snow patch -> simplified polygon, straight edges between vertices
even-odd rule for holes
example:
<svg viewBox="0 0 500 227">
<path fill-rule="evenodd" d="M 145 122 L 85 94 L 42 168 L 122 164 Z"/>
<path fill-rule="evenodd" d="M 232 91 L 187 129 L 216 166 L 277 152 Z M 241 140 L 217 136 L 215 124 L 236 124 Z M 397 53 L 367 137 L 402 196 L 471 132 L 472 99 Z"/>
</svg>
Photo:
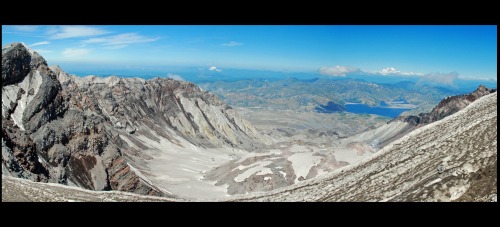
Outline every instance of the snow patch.
<svg viewBox="0 0 500 227">
<path fill-rule="evenodd" d="M 10 99 L 15 98 L 9 101 L 16 101 L 17 96 L 17 92 L 22 88 L 25 92 L 21 97 L 15 110 L 11 115 L 15 125 L 19 126 L 21 130 L 25 131 L 22 121 L 22 117 L 26 108 L 34 98 L 38 95 L 39 89 L 43 81 L 42 77 L 39 71 L 35 71 L 34 73 L 29 75 L 25 77 L 23 81 L 17 85 L 10 85 L 2 89 L 2 91 L 9 90 L 13 90 L 8 93 L 15 92 L 15 96 L 7 98 Z M 28 94 L 32 88 L 34 92 L 33 96 Z M 4 96 L 2 93 L 2 102 L 4 102 Z M 8 102 L 5 104 L 10 103 Z"/>
<path fill-rule="evenodd" d="M 258 165 L 251 168 L 247 170 L 241 174 L 235 177 L 234 180 L 237 182 L 242 182 L 249 177 L 257 173 L 258 176 L 261 171 L 267 172 L 270 171 L 269 168 L 264 168 L 268 165 L 272 163 L 271 161 L 261 161 L 263 162 L 258 162 Z M 272 172 L 271 173 L 272 175 Z"/>
<path fill-rule="evenodd" d="M 430 182 L 425 185 L 424 184 L 424 188 L 425 188 L 436 183 L 441 182 L 442 179 L 440 178 L 438 178 Z"/>
<path fill-rule="evenodd" d="M 287 158 L 289 159 L 288 160 L 292 162 L 292 167 L 294 171 L 296 176 L 295 183 L 299 183 L 298 179 L 302 176 L 304 178 L 306 178 L 311 168 L 319 164 L 322 158 L 321 156 L 315 156 L 311 155 L 314 153 L 296 153 Z"/>
</svg>

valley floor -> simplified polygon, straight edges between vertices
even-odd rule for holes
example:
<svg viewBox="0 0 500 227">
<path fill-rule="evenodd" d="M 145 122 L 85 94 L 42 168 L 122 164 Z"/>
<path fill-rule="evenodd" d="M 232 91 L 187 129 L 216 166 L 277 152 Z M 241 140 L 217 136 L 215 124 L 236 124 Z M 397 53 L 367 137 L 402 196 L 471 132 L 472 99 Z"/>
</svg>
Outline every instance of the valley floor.
<svg viewBox="0 0 500 227">
<path fill-rule="evenodd" d="M 344 167 L 314 179 L 305 181 L 273 191 L 234 196 L 224 199 L 213 199 L 217 201 L 497 201 L 497 113 L 496 109 L 497 93 L 485 96 L 457 113 L 437 122 L 421 127 L 382 149 L 374 155 L 353 165 Z M 35 183 L 27 180 L 2 176 L 2 201 L 183 201 L 178 200 L 146 196 L 120 192 L 97 192 L 56 184 Z"/>
</svg>

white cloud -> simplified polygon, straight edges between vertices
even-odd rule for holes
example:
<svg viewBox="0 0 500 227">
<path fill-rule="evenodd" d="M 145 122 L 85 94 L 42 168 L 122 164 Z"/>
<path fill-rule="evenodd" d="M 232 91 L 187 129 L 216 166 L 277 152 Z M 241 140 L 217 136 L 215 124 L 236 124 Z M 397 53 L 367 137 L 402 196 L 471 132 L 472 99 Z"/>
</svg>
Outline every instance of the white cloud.
<svg viewBox="0 0 500 227">
<path fill-rule="evenodd" d="M 234 41 L 230 41 L 230 42 L 222 44 L 223 46 L 227 46 L 231 47 L 243 45 L 243 43 L 236 42 Z"/>
<path fill-rule="evenodd" d="M 113 36 L 110 36 L 98 38 L 91 38 L 83 41 L 84 44 L 95 44 L 99 43 L 103 45 L 108 46 L 109 49 L 117 49 L 125 47 L 128 45 L 136 43 L 140 43 L 153 42 L 159 39 L 158 37 L 155 38 L 143 36 L 136 33 L 124 33 L 126 34 L 121 34 Z"/>
<path fill-rule="evenodd" d="M 61 39 L 79 37 L 97 36 L 109 33 L 109 32 L 103 29 L 89 26 L 78 26 L 74 25 L 76 26 L 60 26 L 56 28 L 50 29 L 47 33 L 51 39 Z"/>
<path fill-rule="evenodd" d="M 72 57 L 70 58 L 77 57 L 81 57 L 87 55 L 90 51 L 89 49 L 79 48 L 66 48 L 62 53 L 63 56 L 68 57 Z"/>
<path fill-rule="evenodd" d="M 453 86 L 454 81 L 458 78 L 458 73 L 453 72 L 451 73 L 434 73 L 423 75 L 419 81 L 418 80 L 417 85 L 428 84 L 433 84 L 446 85 Z"/>
<path fill-rule="evenodd" d="M 385 75 L 398 73 L 401 72 L 395 69 L 396 68 L 388 67 L 390 68 L 381 69 L 383 70 L 379 71 L 380 74 Z"/>
<path fill-rule="evenodd" d="M 472 77 L 458 76 L 458 79 L 465 80 L 476 80 L 491 81 L 497 81 L 497 78 L 495 77 L 491 78 L 483 77 Z"/>
<path fill-rule="evenodd" d="M 322 67 L 319 69 L 319 73 L 323 75 L 334 76 L 344 76 L 348 73 L 356 72 L 360 70 L 359 69 L 352 67 L 342 66 L 336 65 L 338 66 L 328 67 Z"/>
<path fill-rule="evenodd" d="M 34 32 L 38 30 L 39 26 L 27 25 L 18 25 L 14 26 L 11 26 L 13 29 L 21 32 Z"/>
<path fill-rule="evenodd" d="M 392 75 L 409 76 L 421 76 L 425 75 L 421 73 L 407 72 L 402 72 L 392 67 L 387 67 L 389 68 L 385 68 L 378 72 L 376 73 L 383 75 Z"/>
<path fill-rule="evenodd" d="M 42 49 L 35 49 L 34 51 L 40 54 L 50 53 L 54 52 L 52 50 Z"/>
<path fill-rule="evenodd" d="M 222 70 L 217 68 L 216 66 L 210 66 L 209 69 L 211 71 L 221 72 Z"/>
<path fill-rule="evenodd" d="M 169 73 L 167 76 L 167 78 L 171 78 L 175 80 L 185 81 L 180 75 L 174 74 Z"/>
<path fill-rule="evenodd" d="M 32 47 L 40 45 L 46 45 L 51 43 L 48 41 L 42 41 L 44 42 L 40 42 L 34 43 L 28 46 Z"/>
</svg>

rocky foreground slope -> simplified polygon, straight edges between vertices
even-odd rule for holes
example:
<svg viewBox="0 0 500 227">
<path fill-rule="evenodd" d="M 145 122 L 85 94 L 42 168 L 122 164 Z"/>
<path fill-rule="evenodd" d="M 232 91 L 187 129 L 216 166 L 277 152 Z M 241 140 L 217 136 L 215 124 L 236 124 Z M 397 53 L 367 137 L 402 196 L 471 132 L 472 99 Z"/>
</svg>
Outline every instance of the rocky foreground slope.
<svg viewBox="0 0 500 227">
<path fill-rule="evenodd" d="M 373 130 L 329 144 L 298 140 L 269 146 L 270 140 L 257 132 L 253 126 L 215 96 L 203 91 L 191 83 L 166 79 L 143 80 L 138 78 L 98 77 L 94 76 L 80 77 L 69 75 L 57 66 L 48 67 L 43 58 L 19 42 L 5 46 L 2 50 L 2 201 L 155 201 L 155 197 L 144 197 L 137 194 L 164 196 L 158 201 L 223 200 L 230 195 L 236 195 L 228 200 L 291 201 L 381 201 L 394 200 L 487 201 L 496 198 L 496 91 L 480 86 L 474 93 L 445 99 L 428 114 L 399 118 Z M 96 192 L 83 189 L 100 191 L 117 190 L 114 192 Z M 134 195 L 118 191 L 139 193 Z"/>
<path fill-rule="evenodd" d="M 441 120 L 422 127 L 412 132 L 383 148 L 371 157 L 356 164 L 339 169 L 330 174 L 286 188 L 263 194 L 233 198 L 237 201 L 496 201 L 497 186 L 497 92 L 479 99 L 460 111 Z"/>
<path fill-rule="evenodd" d="M 237 196 L 219 201 L 497 201 L 497 92 L 480 98 L 457 113 L 413 131 L 382 149 L 373 156 L 354 165 L 344 167 L 314 179 L 269 192 Z M 92 192 L 65 186 L 49 185 L 6 176 L 2 176 L 2 201 L 108 201 L 167 201 L 164 199 L 117 192 Z"/>
<path fill-rule="evenodd" d="M 21 43 L 13 43 L 2 48 L 2 175 L 24 178 L 39 182 L 50 182 L 76 186 L 94 190 L 115 190 L 170 197 L 171 192 L 165 189 L 165 185 L 176 184 L 188 178 L 180 176 L 185 172 L 175 173 L 168 170 L 170 164 L 175 168 L 184 162 L 204 162 L 204 168 L 226 161 L 233 155 L 244 150 L 251 150 L 264 146 L 267 139 L 258 134 L 251 124 L 243 119 L 232 109 L 215 96 L 202 91 L 192 83 L 165 79 L 146 80 L 135 78 L 126 79 L 115 77 L 100 78 L 93 76 L 81 78 L 67 74 L 57 66 L 49 67 L 45 59 Z M 199 158 L 181 156 L 190 152 L 199 152 Z M 186 172 L 199 172 L 204 170 L 184 168 Z M 178 158 L 181 162 L 167 161 Z M 216 154 L 216 148 L 222 152 Z"/>
<path fill-rule="evenodd" d="M 408 116 L 400 116 L 388 122 L 382 126 L 359 134 L 348 139 L 348 141 L 361 141 L 377 149 L 381 148 L 400 138 L 418 128 L 440 120 L 461 110 L 476 100 L 486 95 L 496 92 L 496 89 L 490 89 L 481 85 L 474 91 L 467 94 L 448 97 L 439 102 L 439 104 L 434 107 L 431 112 L 425 113 L 421 113 L 417 116 L 412 115 Z"/>
<path fill-rule="evenodd" d="M 251 153 L 236 160 L 232 160 L 217 167 L 206 174 L 205 179 L 216 181 L 216 185 L 227 185 L 227 193 L 233 195 L 269 191 L 319 177 L 342 167 L 354 164 L 375 154 L 380 149 L 413 131 L 430 123 L 440 120 L 457 112 L 479 98 L 496 91 L 495 89 L 489 89 L 481 86 L 476 90 L 469 94 L 445 98 L 429 113 L 412 116 L 396 118 L 380 126 L 346 138 L 335 139 L 330 142 L 320 142 L 322 138 L 305 140 L 300 139 L 280 144 L 267 152 L 257 153 Z M 332 134 L 329 138 L 335 138 Z"/>
</svg>

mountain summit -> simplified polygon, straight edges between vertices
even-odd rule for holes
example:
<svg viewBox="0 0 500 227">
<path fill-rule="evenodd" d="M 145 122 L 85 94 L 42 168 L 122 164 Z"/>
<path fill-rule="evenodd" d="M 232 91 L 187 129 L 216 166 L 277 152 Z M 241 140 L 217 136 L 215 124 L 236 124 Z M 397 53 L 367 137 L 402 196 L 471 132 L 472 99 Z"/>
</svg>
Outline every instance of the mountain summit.
<svg viewBox="0 0 500 227">
<path fill-rule="evenodd" d="M 88 76 L 82 77 L 68 74 L 58 66 L 48 66 L 44 58 L 21 43 L 13 43 L 2 47 L 2 201 L 19 200 L 38 201 L 42 200 L 57 201 L 184 201 L 189 200 L 248 201 L 496 201 L 497 129 L 496 90 L 481 86 L 473 93 L 445 98 L 430 112 L 416 116 L 400 117 L 355 135 L 339 136 L 329 142 L 320 138 L 289 141 L 261 134 L 232 108 L 214 95 L 204 91 L 193 83 L 162 78 L 150 79 Z M 324 133 L 323 138 L 336 135 Z M 88 190 L 116 192 L 89 192 Z M 152 195 L 166 198 L 143 196 Z"/>
<path fill-rule="evenodd" d="M 2 47 L 2 174 L 29 179 L 40 182 L 51 182 L 82 187 L 86 189 L 99 190 L 118 190 L 151 195 L 170 196 L 170 192 L 160 186 L 174 182 L 171 172 L 165 167 L 169 162 L 158 165 L 159 160 L 163 160 L 165 152 L 178 152 L 190 148 L 190 152 L 219 149 L 234 152 L 257 149 L 267 144 L 266 137 L 260 136 L 250 123 L 243 119 L 230 107 L 213 95 L 203 91 L 192 83 L 160 78 L 146 80 L 137 78 L 99 77 L 94 76 L 82 77 L 67 74 L 58 66 L 48 66 L 44 58 L 21 43 L 14 43 Z M 192 160 L 185 156 L 182 161 L 187 162 Z"/>
</svg>

